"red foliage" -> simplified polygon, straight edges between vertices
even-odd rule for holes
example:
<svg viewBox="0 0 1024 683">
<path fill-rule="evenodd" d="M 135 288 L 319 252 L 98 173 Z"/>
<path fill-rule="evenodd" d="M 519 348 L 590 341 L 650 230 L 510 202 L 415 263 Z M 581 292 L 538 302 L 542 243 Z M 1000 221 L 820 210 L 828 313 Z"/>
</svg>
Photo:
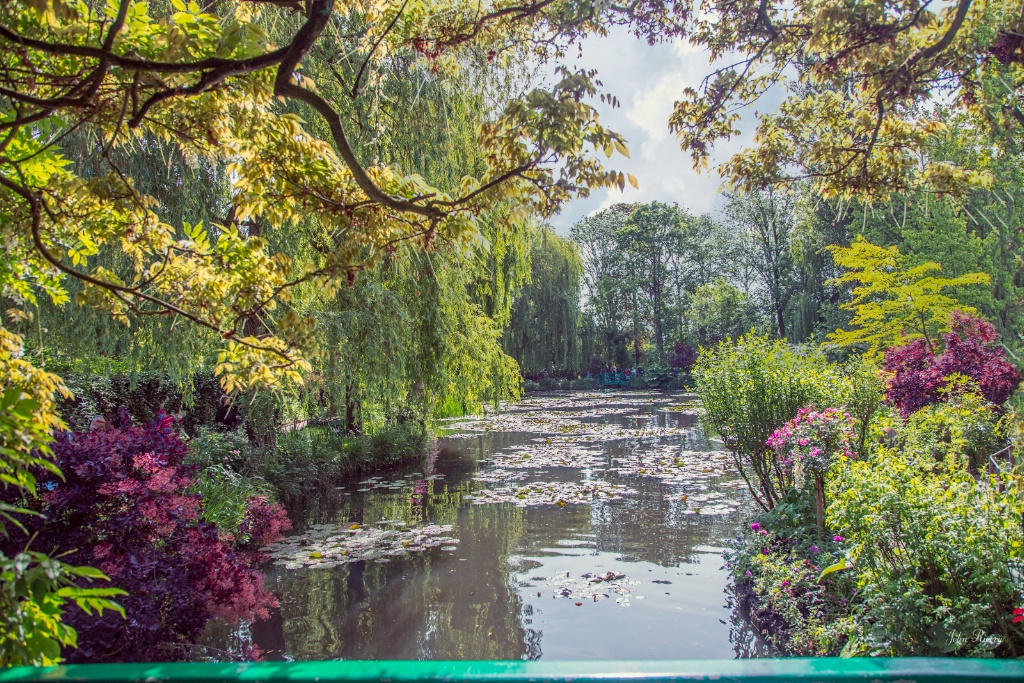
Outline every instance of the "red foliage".
<svg viewBox="0 0 1024 683">
<path fill-rule="evenodd" d="M 886 352 L 884 368 L 892 374 L 887 385 L 886 401 L 898 409 L 904 417 L 927 405 L 939 402 L 951 376 L 957 374 L 969 377 L 976 385 L 982 396 L 993 404 L 1000 405 L 1008 399 L 1021 379 L 1016 367 L 1007 360 L 1003 349 L 996 345 L 997 335 L 994 325 L 982 319 L 955 312 L 951 321 L 952 331 L 944 336 L 945 348 L 941 354 L 933 355 L 925 340 L 915 340 L 905 345 L 891 348 Z"/>
<path fill-rule="evenodd" d="M 248 538 L 247 547 L 258 549 L 276 541 L 282 537 L 282 532 L 293 528 L 284 508 L 280 504 L 272 503 L 264 496 L 254 496 L 247 501 L 247 509 L 239 527 L 240 535 Z"/>
<path fill-rule="evenodd" d="M 54 443 L 55 461 L 67 478 L 41 477 L 42 509 L 48 519 L 35 521 L 35 548 L 70 552 L 63 561 L 97 567 L 111 577 L 111 584 L 130 593 L 119 599 L 128 618 L 107 612 L 102 617 L 71 609 L 64 619 L 78 631 L 78 649 L 65 653 L 71 661 L 116 661 L 171 660 L 187 658 L 186 646 L 197 641 L 211 618 L 266 618 L 268 608 L 276 606 L 276 599 L 264 589 L 262 575 L 255 567 L 257 555 L 236 550 L 222 540 L 216 526 L 201 519 L 200 496 L 183 492 L 190 483 L 189 468 L 182 463 L 188 449 L 163 423 L 148 426 L 70 435 Z M 250 525 L 265 542 L 285 527 L 278 510 L 264 500 L 253 504 Z"/>
<path fill-rule="evenodd" d="M 668 363 L 670 367 L 679 369 L 683 372 L 688 373 L 696 362 L 698 355 L 697 351 L 688 343 L 676 341 L 674 347 L 672 354 L 669 356 Z"/>
</svg>

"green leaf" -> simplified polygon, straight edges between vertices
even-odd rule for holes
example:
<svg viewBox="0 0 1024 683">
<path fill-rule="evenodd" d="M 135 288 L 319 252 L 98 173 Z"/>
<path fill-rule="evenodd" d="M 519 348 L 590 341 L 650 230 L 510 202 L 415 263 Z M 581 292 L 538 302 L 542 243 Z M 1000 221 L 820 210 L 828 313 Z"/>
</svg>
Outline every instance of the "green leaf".
<svg viewBox="0 0 1024 683">
<path fill-rule="evenodd" d="M 824 578 L 830 574 L 847 569 L 852 567 L 852 565 L 846 565 L 846 558 L 841 558 L 838 562 L 825 568 L 818 577 L 817 581 L 820 583 Z"/>
<path fill-rule="evenodd" d="M 109 581 L 111 579 L 101 571 L 93 567 L 84 566 L 70 568 L 69 573 L 80 577 L 94 579 Z"/>
</svg>

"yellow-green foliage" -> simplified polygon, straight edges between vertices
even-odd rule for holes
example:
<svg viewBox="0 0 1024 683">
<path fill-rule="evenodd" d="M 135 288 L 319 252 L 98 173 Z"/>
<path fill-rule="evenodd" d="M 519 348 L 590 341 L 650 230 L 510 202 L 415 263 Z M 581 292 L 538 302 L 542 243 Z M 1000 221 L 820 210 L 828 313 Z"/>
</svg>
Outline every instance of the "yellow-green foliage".
<svg viewBox="0 0 1024 683">
<path fill-rule="evenodd" d="M 687 36 L 713 57 L 731 56 L 697 88 L 688 88 L 676 103 L 669 122 L 698 167 L 708 166 L 717 142 L 738 135 L 743 109 L 757 106 L 766 90 L 783 82 L 786 95 L 775 111 L 757 114 L 758 126 L 751 146 L 733 155 L 721 169 L 730 182 L 745 189 L 773 183 L 790 185 L 794 177 L 810 177 L 824 197 L 883 196 L 922 184 L 941 192 L 957 192 L 993 182 L 991 170 L 972 164 L 956 164 L 922 154 L 922 148 L 945 127 L 932 117 L 934 88 L 947 88 L 958 95 L 947 99 L 950 109 L 968 114 L 986 129 L 998 131 L 992 146 L 1007 145 L 1016 156 L 1016 136 L 1020 131 L 1020 87 L 1024 66 L 1019 58 L 1020 4 L 1018 0 L 959 1 L 939 4 L 896 0 L 757 2 L 714 3 L 712 12 L 694 12 Z"/>
<path fill-rule="evenodd" d="M 794 417 L 800 408 L 811 404 L 819 408 L 846 406 L 850 393 L 849 383 L 838 367 L 829 364 L 823 354 L 814 349 L 793 347 L 782 340 L 775 340 L 749 334 L 734 342 L 722 342 L 712 348 L 703 350 L 692 372 L 701 399 L 705 426 L 719 434 L 731 450 L 754 498 L 766 510 L 772 509 L 792 483 L 792 475 L 779 466 L 773 453 L 766 443 L 772 432 Z"/>
<path fill-rule="evenodd" d="M 848 271 L 830 282 L 839 285 L 853 284 L 852 300 L 841 307 L 854 313 L 847 330 L 839 329 L 829 334 L 828 341 L 842 348 L 850 347 L 865 348 L 868 356 L 878 356 L 888 348 L 914 338 L 924 338 L 932 346 L 938 335 L 948 330 L 948 318 L 955 309 L 974 314 L 976 310 L 960 303 L 949 291 L 959 287 L 990 284 L 990 275 L 980 272 L 970 273 L 950 278 L 938 277 L 941 265 L 931 262 L 907 268 L 897 246 L 883 247 L 875 245 L 858 236 L 849 247 L 833 246 L 828 247 L 836 264 Z"/>
<path fill-rule="evenodd" d="M 1024 630 L 1010 622 L 1013 608 L 1019 607 L 1020 578 L 1013 571 L 1024 560 L 1020 523 L 1024 507 L 1018 481 L 1008 476 L 977 481 L 964 467 L 950 469 L 938 475 L 917 465 L 931 454 L 911 443 L 902 451 L 883 445 L 869 460 L 843 461 L 832 475 L 829 488 L 829 519 L 836 532 L 848 540 L 857 586 L 857 598 L 847 651 L 887 656 L 930 655 L 990 656 L 998 648 L 1001 656 L 1020 656 L 1024 643 Z"/>
<path fill-rule="evenodd" d="M 72 602 L 85 611 L 111 609 L 123 613 L 122 609 L 109 598 L 125 593 L 119 589 L 77 587 L 72 582 L 79 579 L 108 580 L 100 571 L 86 567 L 73 567 L 36 552 L 24 552 L 10 558 L 0 552 L 0 666 L 23 665 L 45 666 L 59 663 L 61 646 L 74 646 L 76 639 L 75 630 L 62 624 L 60 618 L 66 604 Z M 58 378 L 34 367 L 20 358 L 20 339 L 0 329 L 0 484 L 20 497 L 37 496 L 37 483 L 32 469 L 58 470 L 46 457 L 50 453 L 51 430 L 64 426 L 55 410 L 54 393 L 64 390 Z M 0 533 L 10 537 L 24 530 L 19 518 L 25 512 L 16 506 L 0 501 Z"/>
</svg>

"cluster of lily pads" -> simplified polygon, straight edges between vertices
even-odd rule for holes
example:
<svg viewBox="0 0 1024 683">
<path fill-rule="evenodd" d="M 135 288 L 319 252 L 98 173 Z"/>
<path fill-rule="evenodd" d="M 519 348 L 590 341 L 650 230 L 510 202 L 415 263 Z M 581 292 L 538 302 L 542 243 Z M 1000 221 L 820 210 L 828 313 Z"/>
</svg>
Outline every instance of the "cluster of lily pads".
<svg viewBox="0 0 1024 683">
<path fill-rule="evenodd" d="M 682 504 L 682 513 L 689 515 L 723 515 L 735 512 L 740 505 L 724 493 L 704 491 L 684 493 L 675 492 L 665 494 L 664 499 L 671 502 L 677 502 Z"/>
<path fill-rule="evenodd" d="M 511 503 L 521 507 L 553 504 L 559 507 L 572 504 L 588 504 L 597 501 L 616 500 L 628 495 L 635 495 L 637 491 L 626 486 L 599 481 L 581 483 L 569 482 L 535 482 L 524 485 L 512 485 L 478 491 L 463 498 L 476 505 L 499 503 Z"/>
<path fill-rule="evenodd" d="M 390 479 L 379 476 L 370 477 L 358 482 L 359 488 L 355 490 L 358 492 L 367 492 L 373 490 L 377 490 L 386 489 L 392 491 L 398 491 L 410 487 L 418 481 L 430 481 L 443 478 L 443 475 L 425 475 L 420 472 L 413 472 L 400 477 L 396 479 Z"/>
<path fill-rule="evenodd" d="M 730 474 L 733 467 L 733 460 L 726 451 L 692 451 L 680 450 L 675 446 L 662 446 L 652 450 L 639 451 L 615 459 L 616 465 L 612 470 L 621 474 L 655 477 L 669 483 L 679 483 L 696 484 L 704 483 L 712 478 Z"/>
<path fill-rule="evenodd" d="M 533 444 L 518 448 L 512 453 L 500 453 L 493 456 L 492 461 L 495 467 L 499 469 L 531 469 L 557 467 L 589 469 L 600 463 L 602 455 L 597 451 L 577 446 L 564 442 L 555 442 L 549 439 L 543 443 Z"/>
<path fill-rule="evenodd" d="M 569 571 L 564 571 L 548 580 L 547 585 L 552 587 L 554 596 L 573 600 L 578 607 L 587 602 L 598 602 L 615 597 L 615 602 L 623 607 L 629 607 L 631 597 L 641 601 L 645 597 L 641 595 L 633 595 L 635 587 L 640 585 L 639 581 L 630 579 L 625 573 L 610 571 L 587 572 L 577 577 L 572 577 Z"/>
<path fill-rule="evenodd" d="M 432 525 L 405 529 L 405 523 L 398 520 L 390 520 L 377 527 L 367 527 L 356 523 L 343 526 L 324 524 L 313 525 L 304 534 L 287 537 L 262 549 L 277 564 L 289 569 L 297 569 L 305 567 L 329 568 L 352 562 L 365 561 L 387 562 L 392 558 L 421 553 L 434 548 L 449 552 L 457 549 L 458 539 L 448 535 L 453 530 L 450 525 Z"/>
<path fill-rule="evenodd" d="M 451 425 L 461 430 L 448 438 L 468 438 L 483 432 L 519 432 L 572 435 L 588 441 L 601 441 L 642 436 L 665 436 L 683 433 L 682 429 L 653 426 L 654 416 L 635 412 L 638 407 L 647 406 L 658 399 L 658 394 L 644 394 L 626 398 L 620 395 L 612 397 L 596 393 L 589 393 L 568 398 L 563 396 L 529 398 L 509 411 L 488 415 L 482 418 L 461 421 Z M 635 425 L 597 423 L 594 418 L 610 416 L 623 415 L 634 419 Z"/>
</svg>

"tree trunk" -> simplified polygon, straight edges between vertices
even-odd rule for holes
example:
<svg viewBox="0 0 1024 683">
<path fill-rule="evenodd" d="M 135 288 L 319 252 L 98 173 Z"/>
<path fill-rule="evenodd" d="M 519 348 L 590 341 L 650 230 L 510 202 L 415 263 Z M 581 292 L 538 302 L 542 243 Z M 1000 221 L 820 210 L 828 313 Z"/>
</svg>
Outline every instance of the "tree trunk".
<svg viewBox="0 0 1024 683">
<path fill-rule="evenodd" d="M 658 357 L 660 361 L 664 362 L 664 342 L 661 298 L 661 282 L 656 277 L 654 288 L 654 315 L 655 339 Z"/>
<path fill-rule="evenodd" d="M 814 476 L 815 482 L 816 508 L 816 518 L 818 530 L 819 542 L 822 542 L 824 538 L 825 506 L 824 477 L 824 473 L 816 472 Z"/>
<path fill-rule="evenodd" d="M 359 417 L 359 403 L 356 397 L 356 391 L 354 385 L 350 383 L 346 386 L 346 395 L 345 399 L 346 405 L 346 431 L 352 434 L 358 435 L 362 433 L 362 426 Z"/>
</svg>

